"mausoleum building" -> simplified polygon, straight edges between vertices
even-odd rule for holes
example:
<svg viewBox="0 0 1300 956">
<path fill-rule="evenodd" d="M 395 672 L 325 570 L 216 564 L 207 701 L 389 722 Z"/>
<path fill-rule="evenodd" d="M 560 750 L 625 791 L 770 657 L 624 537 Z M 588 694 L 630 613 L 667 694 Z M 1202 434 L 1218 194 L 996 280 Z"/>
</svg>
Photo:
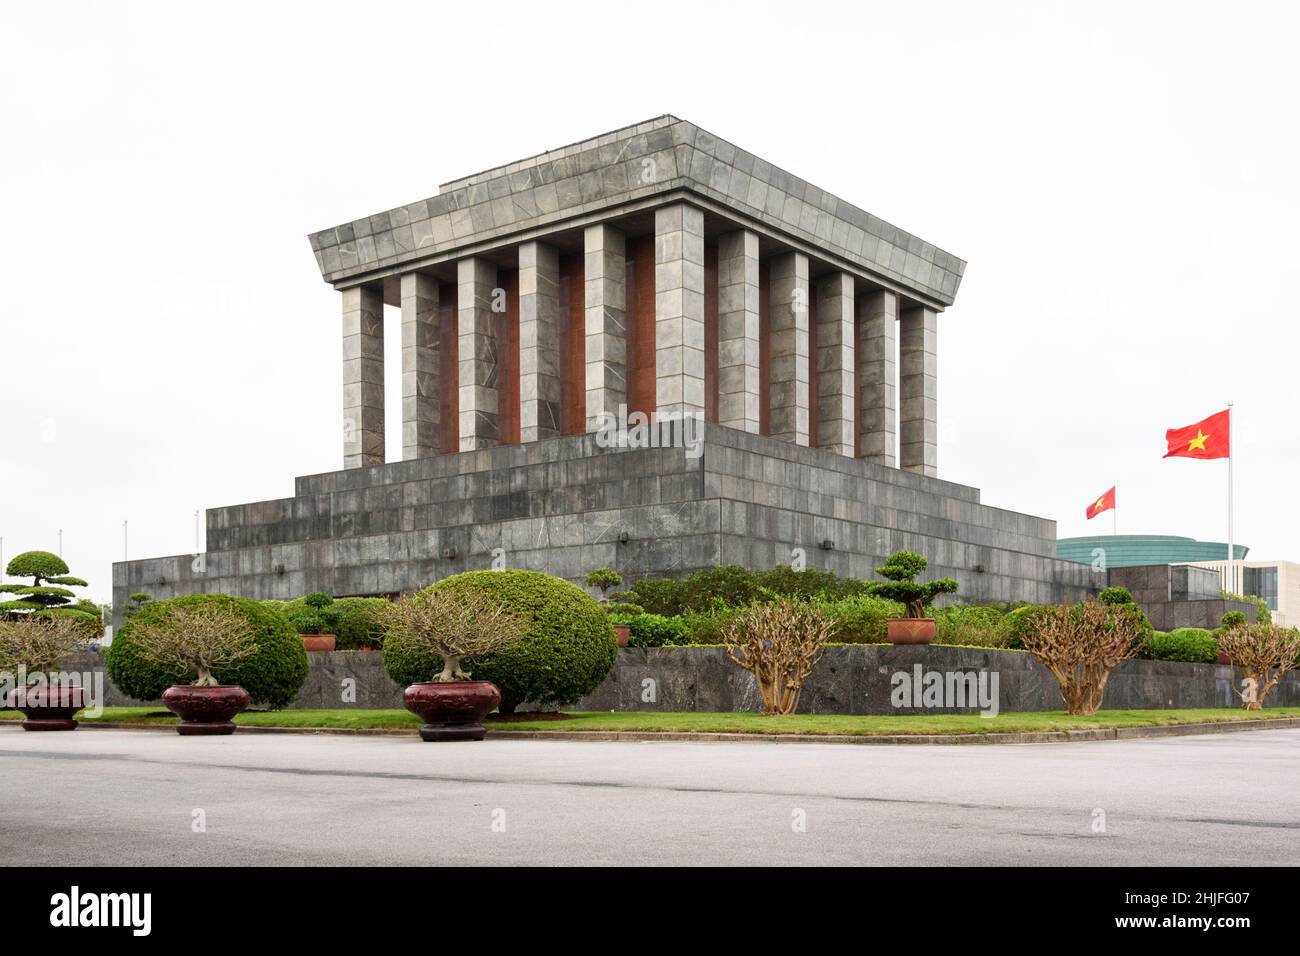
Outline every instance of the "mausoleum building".
<svg viewBox="0 0 1300 956">
<path fill-rule="evenodd" d="M 966 264 L 955 256 L 681 119 L 665 116 L 443 184 L 436 196 L 313 234 L 309 239 L 323 278 L 338 291 L 342 326 L 342 470 L 297 479 L 293 497 L 207 511 L 207 553 L 119 563 L 114 568 L 114 607 L 136 590 L 161 598 L 200 590 L 286 599 L 317 590 L 343 595 L 398 593 L 464 570 L 499 566 L 536 568 L 576 580 L 607 564 L 632 579 L 733 562 L 758 567 L 794 562 L 864 577 L 892 550 L 905 547 L 927 554 L 934 574 L 957 577 L 965 598 L 1042 601 L 1081 597 L 1106 583 L 1092 568 L 1057 559 L 1055 522 L 982 505 L 978 490 L 939 478 L 937 384 L 940 317 L 954 302 Z M 401 309 L 401 369 L 384 368 L 384 306 Z M 385 460 L 385 423 L 392 413 L 402 416 L 402 460 Z M 401 409 L 384 407 L 387 375 L 401 377 Z"/>
</svg>

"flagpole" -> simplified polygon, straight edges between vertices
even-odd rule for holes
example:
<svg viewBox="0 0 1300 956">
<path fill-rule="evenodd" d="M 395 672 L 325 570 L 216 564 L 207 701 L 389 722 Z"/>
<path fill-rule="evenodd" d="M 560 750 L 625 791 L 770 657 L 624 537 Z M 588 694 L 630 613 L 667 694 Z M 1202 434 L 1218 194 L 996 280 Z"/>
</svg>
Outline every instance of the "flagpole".
<svg viewBox="0 0 1300 956">
<path fill-rule="evenodd" d="M 1232 434 L 1233 430 L 1232 417 L 1233 402 L 1228 400 L 1228 429 L 1229 443 L 1228 466 L 1228 566 L 1230 585 L 1226 590 L 1234 594 L 1238 593 L 1235 569 L 1235 557 L 1233 519 L 1233 467 Z"/>
</svg>

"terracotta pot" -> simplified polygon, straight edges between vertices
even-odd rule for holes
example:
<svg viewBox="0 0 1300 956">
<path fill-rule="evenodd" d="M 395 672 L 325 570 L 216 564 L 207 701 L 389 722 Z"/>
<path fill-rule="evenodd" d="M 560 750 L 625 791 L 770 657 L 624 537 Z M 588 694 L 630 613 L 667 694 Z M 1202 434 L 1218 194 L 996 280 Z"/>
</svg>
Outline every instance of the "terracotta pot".
<svg viewBox="0 0 1300 956">
<path fill-rule="evenodd" d="M 630 625 L 615 624 L 614 629 L 616 633 L 617 643 L 620 648 L 626 647 L 630 638 Z"/>
<path fill-rule="evenodd" d="M 897 645 L 906 645 L 929 644 L 936 635 L 936 621 L 931 618 L 902 618 L 900 619 L 889 619 L 887 623 L 887 631 L 889 643 Z"/>
<path fill-rule="evenodd" d="M 403 694 L 404 707 L 427 722 L 420 730 L 420 737 L 426 742 L 471 740 L 483 740 L 487 732 L 481 721 L 500 703 L 501 695 L 495 684 L 487 681 L 461 681 L 445 683 L 417 683 L 406 688 Z"/>
<path fill-rule="evenodd" d="M 320 634 L 322 635 L 301 635 L 303 644 L 306 651 L 311 652 L 325 652 L 334 651 L 336 647 L 336 635 Z"/>
<path fill-rule="evenodd" d="M 78 724 L 73 716 L 86 705 L 85 690 L 81 686 L 63 687 L 21 687 L 13 692 L 13 706 L 27 717 L 20 723 L 25 731 L 51 731 L 74 730 Z"/>
<path fill-rule="evenodd" d="M 1231 665 L 1231 660 L 1226 653 L 1221 650 L 1217 652 L 1217 662 L 1221 665 Z"/>
<path fill-rule="evenodd" d="M 232 717 L 249 706 L 250 696 L 243 688 L 236 685 L 200 686 L 184 685 L 171 687 L 162 693 L 162 700 L 166 707 L 181 718 L 176 731 L 182 735 L 228 735 L 236 731 Z"/>
</svg>

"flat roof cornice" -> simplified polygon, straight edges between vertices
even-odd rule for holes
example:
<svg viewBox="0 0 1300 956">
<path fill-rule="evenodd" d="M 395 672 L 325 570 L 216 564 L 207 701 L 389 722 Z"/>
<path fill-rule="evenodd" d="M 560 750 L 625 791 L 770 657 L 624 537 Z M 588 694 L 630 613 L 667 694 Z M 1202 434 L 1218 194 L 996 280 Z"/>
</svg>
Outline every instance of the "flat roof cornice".
<svg viewBox="0 0 1300 956">
<path fill-rule="evenodd" d="M 343 287 L 369 275 L 393 274 L 394 268 L 447 259 L 452 251 L 482 246 L 509 236 L 549 229 L 672 191 L 692 192 L 799 244 L 812 246 L 886 282 L 947 306 L 953 303 L 966 262 L 677 117 L 667 115 L 442 184 L 439 195 L 312 234 L 309 238 L 324 280 Z"/>
</svg>

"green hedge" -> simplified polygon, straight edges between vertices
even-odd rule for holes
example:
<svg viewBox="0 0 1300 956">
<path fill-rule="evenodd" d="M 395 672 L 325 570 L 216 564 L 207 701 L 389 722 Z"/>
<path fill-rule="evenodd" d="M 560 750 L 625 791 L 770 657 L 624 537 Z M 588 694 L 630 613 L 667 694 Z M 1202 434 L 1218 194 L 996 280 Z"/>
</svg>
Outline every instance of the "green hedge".
<svg viewBox="0 0 1300 956">
<path fill-rule="evenodd" d="M 898 602 L 865 594 L 822 602 L 822 610 L 835 624 L 834 642 L 851 644 L 882 643 L 887 641 L 887 621 L 891 618 L 900 618 L 906 615 L 906 607 Z"/>
<path fill-rule="evenodd" d="M 628 647 L 647 648 L 682 645 L 690 642 L 690 629 L 680 617 L 667 617 L 655 614 L 642 613 L 614 616 L 616 623 L 625 624 L 629 627 Z"/>
<path fill-rule="evenodd" d="M 507 714 L 523 703 L 570 704 L 596 688 L 604 679 L 617 659 L 617 640 L 608 614 L 590 595 L 566 580 L 539 572 L 522 570 L 464 572 L 435 583 L 429 589 L 478 594 L 488 600 L 504 603 L 527 622 L 526 637 L 517 647 L 468 664 L 474 679 L 493 681 L 502 692 L 501 711 Z M 439 657 L 407 646 L 392 633 L 385 640 L 383 652 L 384 667 L 397 683 L 404 685 L 427 681 L 443 667 Z"/>
<path fill-rule="evenodd" d="M 982 605 L 962 605 L 958 604 L 933 610 L 936 621 L 936 643 L 963 646 L 973 646 L 1008 649 L 1012 648 L 1012 639 L 1007 622 L 1008 614 L 1001 607 Z"/>
<path fill-rule="evenodd" d="M 1217 663 L 1218 641 L 1212 632 L 1204 629 L 1187 627 L 1176 629 L 1167 633 L 1153 631 L 1146 643 L 1152 660 L 1181 661 L 1199 663 Z"/>
<path fill-rule="evenodd" d="M 261 604 L 278 609 L 301 634 L 304 627 L 321 627 L 319 633 L 336 635 L 338 650 L 358 650 L 368 645 L 375 649 L 381 647 L 385 630 L 380 611 L 389 603 L 385 598 L 355 597 L 339 598 L 327 605 L 318 608 L 310 606 L 304 597 L 288 601 L 266 600 Z"/>
<path fill-rule="evenodd" d="M 682 579 L 649 579 L 636 583 L 628 591 L 634 602 L 650 613 L 671 617 L 693 612 L 698 614 L 713 611 L 719 604 L 734 608 L 741 608 L 776 595 L 806 599 L 821 597 L 832 601 L 862 593 L 865 587 L 862 581 L 851 578 L 840 578 L 832 572 L 820 569 L 797 571 L 784 564 L 765 571 L 753 571 L 738 565 L 725 565 L 699 571 Z"/>
<path fill-rule="evenodd" d="M 124 693 L 134 698 L 147 701 L 158 699 L 167 687 L 192 681 L 196 674 L 168 670 L 145 658 L 134 636 L 135 627 L 159 619 L 169 607 L 223 606 L 243 614 L 251 623 L 256 633 L 257 649 L 251 656 L 227 666 L 215 669 L 213 675 L 220 683 L 238 685 L 246 690 L 254 703 L 275 707 L 284 707 L 295 699 L 307 675 L 308 661 L 300 637 L 278 609 L 261 602 L 222 595 L 192 595 L 146 604 L 118 629 L 105 655 L 110 680 Z"/>
</svg>

